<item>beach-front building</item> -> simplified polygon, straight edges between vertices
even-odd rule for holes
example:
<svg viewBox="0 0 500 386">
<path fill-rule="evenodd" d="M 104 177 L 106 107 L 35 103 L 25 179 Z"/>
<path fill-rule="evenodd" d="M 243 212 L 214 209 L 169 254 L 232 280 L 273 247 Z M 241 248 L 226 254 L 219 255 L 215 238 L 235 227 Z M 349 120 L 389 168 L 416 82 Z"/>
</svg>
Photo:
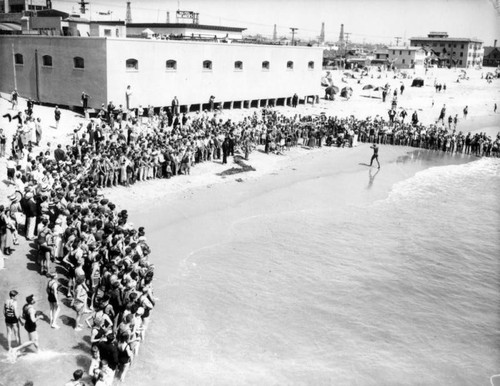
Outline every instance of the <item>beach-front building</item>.
<svg viewBox="0 0 500 386">
<path fill-rule="evenodd" d="M 457 38 L 449 37 L 446 32 L 430 32 L 427 37 L 414 37 L 410 38 L 410 45 L 413 47 L 420 47 L 430 54 L 433 59 L 431 64 L 435 64 L 439 66 L 456 67 L 461 67 L 465 68 L 473 66 L 481 66 L 483 61 L 483 49 L 481 40 L 473 38 Z"/>
<path fill-rule="evenodd" d="M 495 43 L 494 46 L 488 47 L 484 47 L 484 51 L 483 66 L 494 67 L 498 67 L 500 64 L 500 50 L 496 45 L 497 41 L 495 39 Z"/>
<path fill-rule="evenodd" d="M 192 111 L 202 109 L 212 95 L 225 108 L 289 104 L 292 96 L 297 92 L 301 103 L 317 95 L 322 67 L 322 48 L 312 47 L 167 40 L 123 38 L 27 35 L 2 35 L 0 39 L 0 92 L 10 93 L 16 86 L 20 95 L 45 103 L 80 107 L 82 90 L 90 95 L 89 107 L 97 108 L 111 100 L 116 105 L 126 106 L 126 89 L 130 84 L 132 92 L 130 107 L 151 105 L 156 107 L 170 105 L 174 95 L 178 98 L 182 111 Z"/>
<path fill-rule="evenodd" d="M 415 68 L 423 68 L 425 61 L 426 56 L 426 52 L 422 48 L 418 47 L 412 47 L 394 46 L 388 48 L 388 56 L 387 58 L 388 62 L 396 68 L 404 69 Z"/>
</svg>

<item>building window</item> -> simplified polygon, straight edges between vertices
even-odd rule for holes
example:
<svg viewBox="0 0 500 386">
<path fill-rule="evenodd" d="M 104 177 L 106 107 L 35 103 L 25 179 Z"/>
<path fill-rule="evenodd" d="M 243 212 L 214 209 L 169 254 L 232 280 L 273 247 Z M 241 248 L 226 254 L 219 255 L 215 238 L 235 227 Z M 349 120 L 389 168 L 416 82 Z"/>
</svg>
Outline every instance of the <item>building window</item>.
<svg viewBox="0 0 500 386">
<path fill-rule="evenodd" d="M 203 61 L 203 70 L 210 70 L 211 72 L 212 68 L 212 61 L 208 60 L 204 60 L 206 61 Z"/>
<path fill-rule="evenodd" d="M 84 64 L 84 59 L 81 57 L 74 57 L 73 60 L 74 64 L 74 68 L 77 69 L 83 69 L 85 67 Z"/>
<path fill-rule="evenodd" d="M 235 61 L 234 64 L 234 69 L 240 71 L 244 70 L 243 69 L 243 62 L 241 61 Z"/>
<path fill-rule="evenodd" d="M 402 64 L 405 64 L 405 59 L 402 59 Z"/>
<path fill-rule="evenodd" d="M 393 50 L 393 55 L 395 55 L 395 50 Z"/>
<path fill-rule="evenodd" d="M 174 60 L 167 60 L 166 63 L 166 69 L 170 71 L 174 71 L 177 70 L 177 62 Z"/>
<path fill-rule="evenodd" d="M 314 68 L 314 61 L 309 61 L 308 64 L 308 69 L 313 70 Z"/>
<path fill-rule="evenodd" d="M 459 63 L 461 66 L 463 64 L 462 60 L 460 60 Z"/>
<path fill-rule="evenodd" d="M 464 44 L 461 44 L 461 49 L 464 49 Z"/>
<path fill-rule="evenodd" d="M 48 55 L 44 55 L 42 58 L 42 65 L 46 67 L 52 67 L 52 56 Z"/>
<path fill-rule="evenodd" d="M 400 50 L 399 53 L 399 55 L 402 55 L 402 50 Z"/>
<path fill-rule="evenodd" d="M 411 55 L 411 51 L 409 49 L 408 54 L 409 55 Z"/>
<path fill-rule="evenodd" d="M 287 69 L 289 70 L 293 70 L 294 66 L 294 65 L 293 61 L 287 61 Z"/>
<path fill-rule="evenodd" d="M 22 54 L 17 53 L 16 55 L 15 53 L 15 64 L 18 65 L 23 65 L 24 63 L 24 59 Z"/>
<path fill-rule="evenodd" d="M 138 60 L 130 58 L 132 59 L 126 59 L 126 70 L 131 71 L 137 71 L 138 69 Z"/>
<path fill-rule="evenodd" d="M 270 64 L 269 61 L 263 61 L 262 64 L 262 70 L 267 70 L 267 72 L 270 68 Z"/>
<path fill-rule="evenodd" d="M 463 52 L 460 52 L 460 57 L 463 57 Z"/>
<path fill-rule="evenodd" d="M 411 64 L 413 65 L 414 64 L 414 60 L 412 58 L 411 60 Z"/>
</svg>

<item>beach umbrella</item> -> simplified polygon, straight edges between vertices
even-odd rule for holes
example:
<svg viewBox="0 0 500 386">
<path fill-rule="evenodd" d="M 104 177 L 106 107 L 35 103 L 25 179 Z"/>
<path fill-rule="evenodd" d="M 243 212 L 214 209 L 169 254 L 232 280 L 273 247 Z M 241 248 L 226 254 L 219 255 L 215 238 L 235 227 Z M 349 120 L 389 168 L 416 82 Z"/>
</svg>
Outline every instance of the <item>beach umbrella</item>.
<svg viewBox="0 0 500 386">
<path fill-rule="evenodd" d="M 384 87 L 379 86 L 377 87 L 376 87 L 372 90 L 377 91 L 381 91 L 385 89 Z"/>
<path fill-rule="evenodd" d="M 365 90 L 369 90 L 374 89 L 374 86 L 370 84 L 368 84 L 362 87 L 364 88 L 361 89 Z"/>
<path fill-rule="evenodd" d="M 424 84 L 424 80 L 421 78 L 418 77 L 413 79 L 411 87 L 422 87 Z"/>
<path fill-rule="evenodd" d="M 349 99 L 352 95 L 353 91 L 351 87 L 344 87 L 341 91 L 340 95 L 345 98 Z"/>
<path fill-rule="evenodd" d="M 325 89 L 325 99 L 329 99 L 329 98 L 333 100 L 333 96 L 339 92 L 339 88 L 333 85 L 326 88 Z"/>
</svg>

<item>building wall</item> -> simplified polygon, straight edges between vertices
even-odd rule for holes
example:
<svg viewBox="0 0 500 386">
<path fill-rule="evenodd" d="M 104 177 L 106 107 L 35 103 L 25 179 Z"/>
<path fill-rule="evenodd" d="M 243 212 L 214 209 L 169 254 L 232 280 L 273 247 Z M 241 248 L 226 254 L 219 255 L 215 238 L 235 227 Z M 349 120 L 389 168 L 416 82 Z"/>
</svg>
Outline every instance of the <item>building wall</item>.
<svg viewBox="0 0 500 386">
<path fill-rule="evenodd" d="M 425 52 L 422 50 L 409 49 L 404 47 L 397 47 L 393 48 L 391 47 L 388 52 L 388 60 L 393 63 L 396 68 L 407 68 L 420 67 L 424 65 L 425 56 Z"/>
<path fill-rule="evenodd" d="M 145 105 L 150 104 L 156 106 L 170 105 L 172 98 L 177 96 L 181 105 L 206 103 L 211 95 L 215 96 L 217 102 L 250 100 L 289 97 L 296 92 L 299 96 L 316 95 L 321 76 L 322 60 L 322 48 L 308 47 L 276 46 L 241 44 L 210 43 L 190 41 L 186 42 L 142 39 L 108 39 L 106 43 L 108 56 L 107 66 L 109 99 L 116 105 L 125 104 L 125 92 L 127 85 L 131 85 L 133 91 L 132 106 Z M 127 59 L 138 59 L 138 70 L 127 70 L 126 65 Z M 166 70 L 166 60 L 177 60 L 177 71 Z M 205 60 L 212 60 L 212 71 L 204 70 L 201 63 Z M 262 61 L 270 61 L 270 71 L 263 71 Z M 243 62 L 243 70 L 235 70 L 234 65 L 235 61 Z M 287 70 L 287 61 L 294 61 L 294 70 Z M 308 61 L 314 61 L 314 70 L 308 69 Z"/>
<path fill-rule="evenodd" d="M 10 93 L 14 88 L 14 76 L 12 52 L 12 45 L 14 45 L 14 53 L 23 54 L 24 64 L 15 66 L 17 75 L 17 88 L 21 96 L 30 97 L 37 100 L 37 80 L 35 60 L 35 49 L 38 53 L 38 82 L 39 98 L 40 102 L 74 106 L 79 106 L 81 94 L 84 89 L 91 97 L 89 103 L 90 107 L 98 107 L 107 100 L 106 79 L 106 52 L 105 39 L 93 38 L 59 37 L 29 36 L 0 36 L 0 91 Z M 73 59 L 77 56 L 84 58 L 84 69 L 75 69 Z M 43 66 L 43 55 L 52 56 L 52 67 Z"/>
<path fill-rule="evenodd" d="M 95 23 L 90 23 L 90 36 L 106 37 L 111 38 L 117 38 L 121 37 L 122 38 L 126 37 L 126 29 L 125 25 L 121 25 L 117 24 L 116 25 L 108 24 L 103 25 Z"/>
</svg>

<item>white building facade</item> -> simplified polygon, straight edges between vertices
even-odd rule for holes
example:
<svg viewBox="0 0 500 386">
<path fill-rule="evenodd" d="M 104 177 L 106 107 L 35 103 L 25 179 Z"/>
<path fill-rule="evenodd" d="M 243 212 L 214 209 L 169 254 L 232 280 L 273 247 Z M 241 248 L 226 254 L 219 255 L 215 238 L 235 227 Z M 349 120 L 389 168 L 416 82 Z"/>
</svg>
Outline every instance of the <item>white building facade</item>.
<svg viewBox="0 0 500 386">
<path fill-rule="evenodd" d="M 21 96 L 31 97 L 44 103 L 79 106 L 82 90 L 91 95 L 90 107 L 99 108 L 102 104 L 112 100 L 115 105 L 126 105 L 125 91 L 129 84 L 132 90 L 131 107 L 152 105 L 156 107 L 168 105 L 176 95 L 184 111 L 200 110 L 213 94 L 217 101 L 225 107 L 255 107 L 267 104 L 287 104 L 295 92 L 302 101 L 317 96 L 321 75 L 322 49 L 317 47 L 282 46 L 268 45 L 119 38 L 48 36 L 22 36 L 0 36 L 0 92 L 11 92 L 16 85 Z"/>
</svg>

